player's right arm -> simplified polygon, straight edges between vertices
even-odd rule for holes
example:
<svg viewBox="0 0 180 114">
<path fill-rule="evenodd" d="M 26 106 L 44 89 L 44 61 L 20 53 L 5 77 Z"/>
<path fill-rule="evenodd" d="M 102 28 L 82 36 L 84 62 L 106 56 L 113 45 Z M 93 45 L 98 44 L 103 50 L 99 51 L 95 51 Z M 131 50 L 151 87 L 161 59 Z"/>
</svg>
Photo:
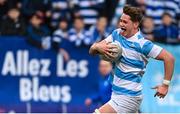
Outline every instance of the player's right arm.
<svg viewBox="0 0 180 114">
<path fill-rule="evenodd" d="M 105 40 L 103 40 L 99 42 L 95 42 L 90 48 L 89 53 L 93 55 L 98 54 L 104 54 L 107 50 L 108 52 L 108 48 L 107 43 Z"/>
<path fill-rule="evenodd" d="M 112 52 L 112 49 L 116 47 L 115 46 L 110 44 L 112 41 L 112 35 L 109 35 L 107 38 L 99 42 L 95 42 L 90 48 L 89 52 L 91 55 L 102 54 L 104 55 L 105 54 L 109 56 L 111 56 L 110 52 Z"/>
</svg>

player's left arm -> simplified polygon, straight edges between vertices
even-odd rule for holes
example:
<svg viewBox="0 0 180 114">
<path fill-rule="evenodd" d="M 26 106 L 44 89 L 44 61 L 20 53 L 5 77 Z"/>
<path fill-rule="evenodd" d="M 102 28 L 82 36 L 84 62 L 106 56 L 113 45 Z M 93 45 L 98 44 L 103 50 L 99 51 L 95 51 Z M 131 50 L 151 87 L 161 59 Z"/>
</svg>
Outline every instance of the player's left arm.
<svg viewBox="0 0 180 114">
<path fill-rule="evenodd" d="M 166 95 L 168 91 L 170 82 L 171 81 L 174 69 L 174 64 L 175 60 L 172 54 L 170 53 L 166 50 L 155 44 L 154 44 L 150 41 L 146 40 L 142 40 L 143 44 L 144 42 L 142 49 L 143 54 L 147 56 L 148 57 L 154 58 L 155 59 L 160 60 L 164 62 L 164 81 L 163 79 L 162 84 L 157 86 L 152 89 L 155 89 L 156 91 L 155 96 L 157 96 L 161 98 L 164 98 Z"/>
<path fill-rule="evenodd" d="M 156 96 L 161 97 L 159 98 L 164 98 L 166 95 L 168 91 L 169 85 L 172 78 L 173 73 L 174 69 L 174 64 L 175 60 L 172 54 L 167 51 L 164 49 L 162 49 L 162 50 L 155 59 L 160 60 L 162 60 L 164 63 L 164 69 L 165 73 L 164 75 L 164 79 L 162 83 L 162 85 L 157 86 L 152 89 L 156 89 L 157 91 L 155 95 Z"/>
</svg>

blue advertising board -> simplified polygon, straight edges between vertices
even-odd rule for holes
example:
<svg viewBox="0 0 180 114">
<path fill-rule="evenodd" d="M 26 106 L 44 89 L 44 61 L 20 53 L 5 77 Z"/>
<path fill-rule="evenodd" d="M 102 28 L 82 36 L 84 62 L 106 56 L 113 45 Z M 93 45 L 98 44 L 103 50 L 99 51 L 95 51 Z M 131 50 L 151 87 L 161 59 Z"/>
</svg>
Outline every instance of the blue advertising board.
<svg viewBox="0 0 180 114">
<path fill-rule="evenodd" d="M 69 52 L 70 60 L 66 61 L 63 58 L 63 56 L 50 49 L 51 50 L 46 50 L 38 49 L 30 45 L 23 38 L 9 37 L 4 38 L 0 38 L 0 101 L 0 112 L 7 112 L 11 111 L 18 112 L 86 112 L 91 110 L 84 106 L 84 101 L 86 97 L 93 93 L 97 91 L 98 75 L 98 57 L 89 56 L 88 51 L 88 47 L 84 48 L 79 48 L 72 45 L 67 44 L 66 48 Z"/>
</svg>

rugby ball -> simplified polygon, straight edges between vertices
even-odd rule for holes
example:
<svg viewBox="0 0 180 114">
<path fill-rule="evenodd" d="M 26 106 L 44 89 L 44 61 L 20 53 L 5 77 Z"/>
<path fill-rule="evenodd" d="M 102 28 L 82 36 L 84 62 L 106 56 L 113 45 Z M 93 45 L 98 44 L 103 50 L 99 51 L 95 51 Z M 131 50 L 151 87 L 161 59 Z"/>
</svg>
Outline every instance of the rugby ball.
<svg viewBox="0 0 180 114">
<path fill-rule="evenodd" d="M 111 58 L 108 56 L 101 54 L 99 55 L 101 59 L 112 62 L 115 62 L 121 57 L 122 53 L 122 49 L 119 43 L 115 42 L 112 42 L 111 45 L 115 45 L 116 49 L 115 47 L 114 50 L 117 50 L 117 52 L 111 52 L 111 53 L 113 57 L 114 58 Z M 114 49 L 112 49 L 112 50 L 113 50 Z"/>
</svg>

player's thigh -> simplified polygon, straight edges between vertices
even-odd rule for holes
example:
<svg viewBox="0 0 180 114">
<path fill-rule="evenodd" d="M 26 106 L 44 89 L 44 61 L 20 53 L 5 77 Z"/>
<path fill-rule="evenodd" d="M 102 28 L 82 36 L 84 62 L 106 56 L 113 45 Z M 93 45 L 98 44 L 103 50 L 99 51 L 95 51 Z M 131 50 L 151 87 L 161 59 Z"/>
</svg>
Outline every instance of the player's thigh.
<svg viewBox="0 0 180 114">
<path fill-rule="evenodd" d="M 107 103 L 105 104 L 98 109 L 100 113 L 118 113 Z"/>
</svg>

